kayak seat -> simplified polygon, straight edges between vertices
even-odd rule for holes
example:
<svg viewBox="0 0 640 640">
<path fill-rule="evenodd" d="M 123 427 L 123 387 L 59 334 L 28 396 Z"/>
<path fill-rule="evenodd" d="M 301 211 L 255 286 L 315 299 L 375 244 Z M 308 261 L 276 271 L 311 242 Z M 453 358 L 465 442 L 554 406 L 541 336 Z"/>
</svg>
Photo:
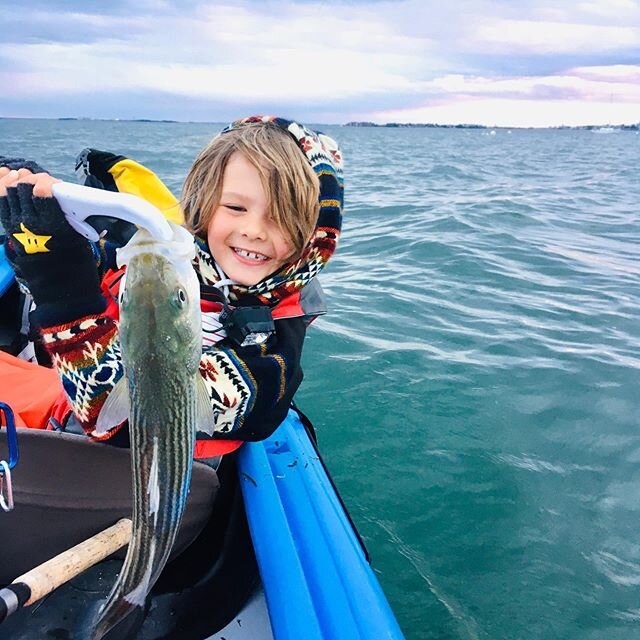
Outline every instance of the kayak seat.
<svg viewBox="0 0 640 640">
<path fill-rule="evenodd" d="M 93 442 L 81 435 L 31 429 L 18 429 L 19 461 L 12 471 L 14 510 L 8 513 L 0 512 L 0 584 L 7 584 L 25 572 L 108 527 L 123 517 L 132 517 L 132 493 L 130 451 Z M 194 462 L 191 487 L 183 520 L 172 555 L 176 556 L 197 538 L 211 517 L 214 501 L 219 485 L 217 473 L 210 466 Z M 0 459 L 7 459 L 7 433 L 3 429 L 0 433 Z M 126 547 L 113 556 L 124 558 Z"/>
</svg>

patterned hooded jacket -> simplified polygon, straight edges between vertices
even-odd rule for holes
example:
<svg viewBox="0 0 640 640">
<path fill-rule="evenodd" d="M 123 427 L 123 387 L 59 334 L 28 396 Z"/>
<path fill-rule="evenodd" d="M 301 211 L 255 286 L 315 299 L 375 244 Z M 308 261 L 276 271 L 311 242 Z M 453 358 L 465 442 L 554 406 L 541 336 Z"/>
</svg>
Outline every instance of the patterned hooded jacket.
<svg viewBox="0 0 640 640">
<path fill-rule="evenodd" d="M 269 116 L 255 116 L 234 122 L 220 133 L 255 122 L 273 123 L 292 135 L 317 175 L 320 183 L 319 218 L 313 235 L 300 256 L 254 286 L 231 285 L 228 292 L 229 302 L 235 306 L 268 305 L 275 320 L 275 333 L 262 345 L 240 347 L 227 338 L 217 321 L 221 306 L 219 289 L 214 286 L 221 279 L 205 240 L 196 238 L 197 250 L 194 267 L 201 283 L 203 319 L 203 350 L 200 369 L 210 395 L 216 426 L 212 437 L 198 431 L 195 457 L 206 458 L 233 450 L 243 441 L 267 438 L 284 418 L 302 378 L 300 359 L 307 322 L 323 311 L 318 307 L 321 291 L 315 277 L 334 252 L 341 227 L 343 200 L 342 156 L 339 148 L 332 139 L 294 122 Z M 92 437 L 98 415 L 109 393 L 123 374 L 118 337 L 117 306 L 113 294 L 106 311 L 102 314 L 80 317 L 74 322 L 42 328 L 43 339 L 62 380 L 64 389 L 72 410 L 85 432 Z M 98 439 L 128 445 L 127 430 L 120 425 Z M 106 294 L 115 293 L 113 273 L 107 273 L 102 285 Z M 114 167 L 120 160 L 131 161 L 112 155 Z"/>
</svg>

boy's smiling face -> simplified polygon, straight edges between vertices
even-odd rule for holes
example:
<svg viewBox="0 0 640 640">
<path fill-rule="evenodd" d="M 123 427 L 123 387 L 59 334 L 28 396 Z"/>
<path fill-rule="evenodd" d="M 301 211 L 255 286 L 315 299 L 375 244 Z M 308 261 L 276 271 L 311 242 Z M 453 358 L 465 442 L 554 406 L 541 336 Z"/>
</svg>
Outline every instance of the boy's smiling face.
<svg viewBox="0 0 640 640">
<path fill-rule="evenodd" d="M 207 234 L 208 245 L 215 260 L 227 276 L 239 284 L 249 286 L 256 284 L 285 264 L 291 256 L 293 249 L 291 242 L 287 239 L 271 217 L 264 188 L 258 170 L 240 153 L 236 152 L 230 158 L 225 169 L 220 202 L 215 210 L 208 227 Z"/>
</svg>

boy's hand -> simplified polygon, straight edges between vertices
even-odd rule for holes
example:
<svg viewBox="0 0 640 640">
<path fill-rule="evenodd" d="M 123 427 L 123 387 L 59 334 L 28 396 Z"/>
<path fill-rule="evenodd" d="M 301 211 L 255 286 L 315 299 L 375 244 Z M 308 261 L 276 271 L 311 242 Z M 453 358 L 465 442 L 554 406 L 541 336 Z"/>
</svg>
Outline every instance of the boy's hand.
<svg viewBox="0 0 640 640">
<path fill-rule="evenodd" d="M 3 174 L 2 169 L 17 170 L 21 170 L 25 169 L 30 173 L 36 174 L 39 173 L 46 173 L 46 171 L 39 165 L 35 162 L 21 158 L 9 157 L 0 155 L 0 178 Z"/>
<path fill-rule="evenodd" d="M 31 162 L 0 157 L 0 221 L 6 233 L 6 254 L 20 277 L 25 281 L 36 303 L 38 318 L 42 326 L 50 326 L 100 312 L 104 309 L 95 257 L 90 243 L 70 226 L 57 202 L 51 195 L 51 187 L 57 180 L 41 170 L 39 166 Z M 40 169 L 39 173 L 32 173 L 31 169 Z"/>
<path fill-rule="evenodd" d="M 4 166 L 0 166 L 0 197 L 7 195 L 7 188 L 17 186 L 18 183 L 29 183 L 34 185 L 33 191 L 33 195 L 39 197 L 52 197 L 51 185 L 61 181 L 44 172 L 40 172 L 35 174 L 25 167 L 17 170 Z M 0 156 L 0 163 L 4 160 Z"/>
<path fill-rule="evenodd" d="M 37 163 L 21 158 L 12 158 L 0 155 L 0 223 L 7 234 L 7 254 L 13 263 L 15 241 L 11 234 L 20 231 L 19 223 L 21 223 L 19 211 L 15 211 L 17 191 L 10 196 L 8 190 L 17 189 L 18 184 L 24 183 L 33 185 L 33 195 L 39 197 L 51 197 L 51 185 L 58 181 L 47 173 Z"/>
<path fill-rule="evenodd" d="M 8 255 L 20 266 L 19 261 L 22 256 L 38 256 L 49 259 L 67 252 L 92 254 L 90 244 L 70 226 L 57 202 L 51 195 L 51 185 L 58 181 L 47 174 L 31 174 L 20 176 L 17 180 L 9 174 L 4 180 L 0 177 L 0 220 L 6 232 Z M 41 196 L 37 194 L 50 194 Z"/>
</svg>

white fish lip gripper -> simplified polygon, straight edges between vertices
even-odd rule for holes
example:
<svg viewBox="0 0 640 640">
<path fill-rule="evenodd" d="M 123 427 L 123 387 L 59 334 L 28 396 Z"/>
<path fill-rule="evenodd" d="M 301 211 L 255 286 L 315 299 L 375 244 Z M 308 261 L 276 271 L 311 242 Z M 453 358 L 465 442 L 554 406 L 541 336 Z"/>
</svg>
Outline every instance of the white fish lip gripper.
<svg viewBox="0 0 640 640">
<path fill-rule="evenodd" d="M 160 211 L 154 206 L 140 197 L 131 194 L 109 191 L 75 184 L 67 182 L 60 182 L 52 185 L 52 192 L 70 225 L 80 234 L 92 242 L 96 242 L 100 237 L 100 233 L 85 220 L 92 216 L 105 216 L 121 219 L 146 229 L 153 237 L 161 241 L 170 242 L 174 236 L 171 226 Z"/>
</svg>

